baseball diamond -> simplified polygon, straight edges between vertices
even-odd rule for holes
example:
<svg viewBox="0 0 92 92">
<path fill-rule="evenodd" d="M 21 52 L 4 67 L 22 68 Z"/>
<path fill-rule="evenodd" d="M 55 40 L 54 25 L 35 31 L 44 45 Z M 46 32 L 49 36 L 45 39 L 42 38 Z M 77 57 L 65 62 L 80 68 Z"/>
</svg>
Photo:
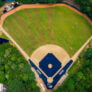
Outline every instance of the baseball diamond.
<svg viewBox="0 0 92 92">
<path fill-rule="evenodd" d="M 76 60 L 77 57 L 78 59 L 78 56 L 83 49 L 88 43 L 92 38 L 92 25 L 88 22 L 92 22 L 87 18 L 89 17 L 83 17 L 83 14 L 69 6 L 64 4 L 55 4 L 47 5 L 40 4 L 42 5 L 36 4 L 38 5 L 31 4 L 33 5 L 28 5 L 24 4 L 26 5 L 22 5 L 12 10 L 1 17 L 0 25 L 0 29 L 15 45 L 25 58 L 32 67 L 31 68 L 34 73 L 35 73 L 36 81 L 40 80 L 39 81 L 41 82 L 37 82 L 39 87 L 41 88 L 40 84 L 41 85 L 47 90 L 50 90 L 56 87 L 57 84 L 61 83 L 62 79 L 63 81 L 65 79 L 63 78 L 72 65 Z"/>
<path fill-rule="evenodd" d="M 51 44 L 47 44 L 45 45 L 40 47 L 36 50 L 34 51 L 29 60 L 29 62 L 31 65 L 35 70 L 39 76 L 43 81 L 47 89 L 53 89 L 57 83 L 63 76 L 70 67 L 73 62 L 73 60 L 71 60 L 69 55 L 68 54 L 64 49 L 57 45 Z"/>
</svg>

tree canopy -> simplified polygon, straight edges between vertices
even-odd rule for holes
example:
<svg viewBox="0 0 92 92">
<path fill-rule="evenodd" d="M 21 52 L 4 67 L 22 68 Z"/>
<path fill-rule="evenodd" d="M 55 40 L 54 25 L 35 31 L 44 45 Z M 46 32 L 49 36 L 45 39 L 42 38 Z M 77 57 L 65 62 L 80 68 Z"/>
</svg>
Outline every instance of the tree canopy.
<svg viewBox="0 0 92 92">
<path fill-rule="evenodd" d="M 85 13 L 92 19 L 92 0 L 76 0 L 74 1 L 80 5 L 80 7 L 81 11 Z"/>
<path fill-rule="evenodd" d="M 40 90 L 36 85 L 36 81 L 34 80 L 35 78 L 34 74 L 31 70 L 29 65 L 25 59 L 24 58 L 15 47 L 12 46 L 8 43 L 3 43 L 5 44 L 0 45 L 0 83 L 6 84 L 8 88 L 8 92 L 40 92 Z"/>
<path fill-rule="evenodd" d="M 22 3 L 53 3 L 62 2 L 62 0 L 15 0 Z"/>
<path fill-rule="evenodd" d="M 2 6 L 4 4 L 3 0 L 0 0 L 0 6 Z"/>
</svg>

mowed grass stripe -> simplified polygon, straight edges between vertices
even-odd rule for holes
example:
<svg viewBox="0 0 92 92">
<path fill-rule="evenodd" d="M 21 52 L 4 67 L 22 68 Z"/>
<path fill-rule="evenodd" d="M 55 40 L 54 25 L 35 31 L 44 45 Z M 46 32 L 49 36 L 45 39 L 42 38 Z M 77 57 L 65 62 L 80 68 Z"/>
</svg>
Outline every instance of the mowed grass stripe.
<svg viewBox="0 0 92 92">
<path fill-rule="evenodd" d="M 50 31 L 51 43 L 55 42 L 54 41 L 54 33 L 53 30 L 54 32 L 53 23 L 52 16 L 54 12 L 53 13 L 53 9 L 49 8 L 46 9 L 46 10 L 48 18 L 48 22 L 50 27 Z"/>
<path fill-rule="evenodd" d="M 46 42 L 50 42 L 48 44 L 51 43 L 51 36 L 50 33 L 51 33 L 51 29 L 50 26 L 51 24 L 49 23 L 49 21 L 48 21 L 49 19 L 48 19 L 48 16 L 46 16 L 46 18 L 44 17 L 46 22 L 47 21 L 48 26 L 45 26 L 45 30 L 44 27 L 41 26 L 41 22 L 44 22 L 44 21 L 42 21 L 42 18 L 40 18 L 40 23 L 39 23 L 39 20 L 38 17 L 36 17 L 38 14 L 37 14 L 37 9 L 35 9 L 35 11 L 33 11 L 34 13 L 31 14 L 34 19 L 34 21 L 35 23 L 39 23 L 39 24 L 36 24 L 37 25 L 37 28 L 40 28 L 40 30 L 38 30 L 38 33 L 40 33 L 39 35 L 41 35 L 41 33 L 43 33 L 44 37 L 46 37 L 47 38 L 48 37 L 49 39 L 45 39 L 46 40 Z M 47 15 L 47 12 L 45 11 L 45 15 Z M 50 27 L 47 29 L 48 26 Z M 39 14 L 40 16 L 41 14 Z M 41 12 L 41 9 L 40 9 Z M 42 13 L 43 16 L 43 13 Z M 42 35 L 41 38 L 42 38 Z M 35 21 L 35 20 L 37 20 Z M 42 32 L 40 33 L 40 32 Z M 45 36 L 45 35 L 47 35 Z M 45 25 L 45 24 L 44 25 Z M 40 27 L 39 26 L 40 26 Z"/>
<path fill-rule="evenodd" d="M 19 27 L 19 24 L 18 26 L 16 22 L 16 20 L 12 19 L 9 20 L 10 23 L 8 23 L 12 25 L 11 28 L 12 27 L 13 27 L 12 30 L 13 28 L 15 29 L 11 31 L 15 33 L 16 34 L 12 35 L 14 38 L 19 38 L 15 40 L 17 41 L 20 46 L 21 43 L 23 47 L 24 46 L 23 50 L 24 49 L 25 51 L 25 49 L 28 51 L 30 50 L 27 50 L 28 48 L 29 47 L 30 49 L 29 45 L 25 43 L 29 43 L 30 42 L 26 39 L 25 38 L 23 34 L 23 33 Z M 16 25 L 17 26 L 17 30 L 16 28 Z M 11 24 L 15 24 L 13 25 Z M 9 31 L 10 31 L 10 30 L 9 29 Z M 19 34 L 21 35 L 18 35 Z M 18 37 L 18 36 L 19 36 L 20 37 Z M 32 46 L 31 47 L 32 49 Z M 15 26 L 15 27 L 14 27 L 14 26 Z"/>
<path fill-rule="evenodd" d="M 22 22 L 20 23 L 20 21 L 18 21 L 18 23 L 17 22 L 16 20 L 13 20 L 13 24 L 18 27 L 17 28 L 18 30 L 16 30 L 18 32 L 18 34 L 20 34 L 21 35 L 21 39 L 23 39 L 23 37 L 25 42 L 24 42 L 25 44 L 28 43 L 27 45 L 29 46 L 29 43 L 28 43 L 28 36 L 26 36 L 25 32 L 23 31 L 24 30 L 23 27 L 24 25 L 22 25 L 22 27 L 21 27 Z M 15 18 L 19 20 L 18 18 L 18 16 Z M 18 23 L 19 23 L 19 24 Z M 21 34 L 20 34 L 21 33 Z"/>
<path fill-rule="evenodd" d="M 71 57 L 84 43 L 92 34 L 92 27 L 88 22 L 88 21 L 81 16 L 76 13 L 70 9 L 66 7 L 62 6 L 58 7 L 58 6 L 56 7 L 47 8 L 31 9 L 27 9 L 21 10 L 10 16 L 6 19 L 7 23 L 5 21 L 4 23 L 4 27 L 7 27 L 6 32 L 8 29 L 8 33 L 10 33 L 9 29 L 10 29 L 12 30 L 13 28 L 17 28 L 14 30 L 19 30 L 19 36 L 21 33 L 23 39 L 22 40 L 18 40 L 19 45 L 23 48 L 28 55 L 32 55 L 30 54 L 36 49 L 42 45 L 49 44 L 55 44 L 60 46 L 64 48 L 70 55 Z M 11 23 L 12 28 L 9 27 L 11 26 L 8 26 L 8 21 L 9 23 L 10 19 L 14 19 L 15 26 L 12 26 L 13 24 Z M 21 41 L 22 41 L 27 44 L 23 46 Z M 16 41 L 17 39 L 17 35 L 16 35 L 15 39 Z M 52 40 L 53 38 L 53 42 Z M 26 38 L 23 38 L 24 37 Z"/>
<path fill-rule="evenodd" d="M 24 28 L 24 29 L 23 29 L 23 26 L 25 26 L 25 25 L 23 25 L 23 20 L 22 23 L 20 23 L 19 22 L 15 24 L 20 24 L 18 26 L 20 30 L 20 34 L 22 34 L 23 39 L 21 41 L 24 41 L 24 44 L 26 45 L 26 48 L 24 48 L 24 51 L 26 49 L 27 53 L 29 53 L 30 51 L 29 51 L 30 45 L 32 45 L 31 48 L 33 48 L 34 49 L 35 45 L 34 46 L 32 45 L 33 43 L 32 41 L 30 41 L 30 38 L 31 40 L 34 40 L 34 39 L 31 39 L 31 36 L 30 37 L 28 37 L 27 29 Z M 18 15 L 16 18 L 18 21 L 19 19 L 17 19 L 20 16 Z M 25 30 L 24 32 L 23 30 Z M 16 21 L 17 22 L 17 21 Z M 22 24 L 22 25 L 21 24 Z M 21 26 L 22 26 L 22 27 Z M 26 34 L 27 33 L 27 34 Z"/>
<path fill-rule="evenodd" d="M 15 23 L 12 21 L 13 19 L 9 19 L 10 23 L 8 21 L 6 21 L 6 24 L 8 24 L 8 25 L 10 29 L 9 29 L 5 26 L 5 28 L 7 30 L 7 32 L 10 32 L 10 34 L 14 39 L 16 39 L 17 41 L 21 42 L 21 39 L 23 39 L 21 38 L 21 34 L 19 36 L 18 33 L 19 31 L 14 29 L 16 29 L 16 26 L 14 25 L 11 26 L 12 23 Z M 20 43 L 24 45 L 24 42 L 22 41 L 22 43 Z M 17 39 L 16 38 L 17 38 Z M 21 39 L 20 38 L 21 38 Z"/>
<path fill-rule="evenodd" d="M 38 43 L 41 42 L 41 37 L 40 36 L 39 37 L 37 32 L 38 31 L 36 27 L 33 27 L 34 24 L 33 23 L 34 20 L 31 20 L 32 19 L 27 16 L 27 14 L 26 14 L 26 10 L 24 14 L 25 16 L 27 16 L 25 19 L 26 22 L 26 27 L 28 27 L 29 29 L 32 29 L 30 30 L 30 34 L 32 34 L 32 37 L 34 37 L 33 39 L 35 39 L 37 42 L 36 42 L 36 45 Z M 31 31 L 31 30 L 37 30 L 34 32 L 34 35 L 32 34 L 33 31 Z M 28 19 L 30 22 L 27 22 L 26 20 Z M 23 17 L 24 17 L 24 16 Z M 28 33 L 27 33 L 28 34 Z M 35 37 L 34 37 L 35 36 Z M 38 36 L 38 37 L 37 37 Z"/>
<path fill-rule="evenodd" d="M 48 19 L 49 21 L 47 14 L 46 9 L 42 9 L 44 8 L 40 9 L 40 13 L 38 8 L 35 12 L 34 10 L 35 15 L 39 18 L 38 20 L 40 20 L 40 24 L 42 25 L 40 25 L 42 29 L 43 30 L 45 31 L 42 31 L 44 35 L 46 40 L 47 40 L 47 43 L 51 43 L 49 39 L 50 39 L 50 27 L 48 21 L 49 23 Z M 38 14 L 35 13 L 38 12 Z M 37 16 L 37 15 L 38 15 L 39 16 Z M 44 22 L 44 23 L 43 24 L 43 22 Z"/>
<path fill-rule="evenodd" d="M 41 31 L 42 35 L 43 36 L 41 36 L 44 40 L 43 39 L 44 43 L 48 42 L 47 36 L 48 38 L 48 35 L 50 39 L 50 37 L 47 29 L 48 25 L 47 27 L 44 23 L 43 25 L 42 16 L 41 18 L 38 16 L 42 15 L 39 13 L 39 9 L 34 9 L 36 10 L 31 12 L 33 12 L 32 15 L 33 19 L 36 20 L 37 23 L 39 23 L 38 27 L 36 27 L 41 29 L 38 31 L 40 33 Z M 47 25 L 48 23 L 48 19 L 46 19 L 47 21 Z M 41 11 L 41 10 L 40 9 L 40 11 Z M 46 16 L 46 13 L 45 14 Z M 39 26 L 40 26 L 40 27 L 39 28 Z M 46 32 L 45 33 L 45 31 L 46 31 Z"/>
<path fill-rule="evenodd" d="M 31 20 L 26 13 L 25 9 L 23 14 L 25 15 L 21 15 L 25 20 L 26 24 L 25 24 L 27 29 L 29 33 L 32 33 L 30 34 L 33 35 L 31 30 L 36 30 L 35 26 L 34 28 L 33 25 L 33 24 Z M 32 38 L 39 42 L 40 38 L 38 37 L 39 38 L 35 37 L 36 38 Z M 35 35 L 37 35 L 37 32 L 34 32 Z M 27 32 L 27 34 L 28 34 L 28 33 Z M 32 36 L 32 37 L 33 37 L 34 36 Z"/>
<path fill-rule="evenodd" d="M 23 34 L 25 34 L 25 36 L 24 37 L 26 37 L 26 35 L 27 35 L 27 37 L 26 40 L 29 40 L 29 38 L 32 38 L 32 39 L 30 39 L 30 42 L 29 43 L 31 43 L 32 40 L 32 43 L 36 43 L 37 41 L 33 39 L 31 34 L 31 29 L 30 30 L 27 28 L 27 26 L 25 26 L 25 25 L 27 22 L 25 22 L 26 19 L 22 17 L 19 14 L 18 17 L 16 18 L 17 20 L 21 20 L 19 22 L 20 25 L 19 25 L 21 27 L 22 26 L 22 32 L 23 32 Z M 23 31 L 25 29 L 25 32 Z M 25 34 L 25 32 L 28 34 Z M 21 23 L 21 21 L 23 22 Z M 22 36 L 23 36 L 23 35 Z"/>
<path fill-rule="evenodd" d="M 42 35 L 46 37 L 43 38 L 48 37 L 49 37 L 50 40 L 50 38 L 49 34 L 46 36 L 45 36 L 47 32 L 47 30 L 46 30 L 46 33 L 45 30 L 43 27 L 42 25 L 41 27 L 41 22 L 40 24 L 36 16 L 34 15 L 36 14 L 35 11 L 31 10 L 30 11 L 31 15 L 30 13 L 31 18 L 32 18 L 34 19 L 30 21 L 34 21 L 33 24 L 34 24 L 37 29 L 37 32 L 35 33 L 37 33 L 42 36 L 38 36 L 36 35 L 36 37 L 41 37 L 41 39 L 43 39 Z M 44 39 L 48 42 L 47 43 L 49 42 L 50 43 L 48 39 Z M 42 40 L 43 44 L 42 42 L 43 45 L 45 41 L 43 42 Z M 48 29 L 46 28 L 47 26 L 44 28 Z M 40 29 L 39 27 L 40 25 Z M 25 9 L 25 11 L 26 11 L 26 10 Z M 36 23 L 35 21 L 36 20 Z M 41 33 L 42 33 L 42 34 L 41 35 Z M 41 42 L 41 41 L 40 40 L 40 42 Z"/>
<path fill-rule="evenodd" d="M 29 15 L 29 18 L 31 22 L 32 20 L 32 24 L 35 25 L 36 30 L 37 32 L 36 33 L 39 33 L 37 35 L 39 35 L 40 32 L 41 37 L 40 35 L 39 39 L 40 37 L 40 42 L 41 40 L 44 44 L 45 40 L 44 36 L 41 30 L 41 27 L 38 27 L 40 24 L 38 23 L 40 23 L 34 15 L 33 17 L 34 12 L 30 12 L 29 10 L 26 10 L 27 15 Z M 37 22 L 35 22 L 36 19 Z M 31 14 L 30 15 L 30 13 L 31 13 Z M 38 25 L 38 26 L 37 26 L 37 25 Z"/>
<path fill-rule="evenodd" d="M 59 10 L 57 10 L 53 12 L 55 12 L 55 14 L 53 17 L 54 21 L 57 21 L 57 22 L 54 22 L 54 26 L 58 26 L 58 30 L 54 32 L 56 32 L 55 35 L 57 32 L 57 31 L 61 30 L 60 34 L 62 35 L 61 39 L 65 39 L 66 42 L 64 46 L 66 45 L 69 47 L 68 50 L 69 48 L 72 49 L 72 46 L 73 47 L 77 47 L 78 49 L 79 46 L 78 45 L 82 46 L 81 45 L 87 40 L 83 40 L 86 39 L 81 36 L 79 36 L 79 37 L 81 41 L 82 39 L 83 43 L 80 42 L 79 39 L 75 39 L 78 38 L 79 33 L 83 32 L 83 29 L 80 30 L 82 31 L 78 31 L 78 28 L 80 28 L 80 26 L 77 26 L 77 28 L 73 27 L 77 25 L 73 24 L 79 19 L 75 20 L 72 21 L 74 22 L 69 22 L 72 20 L 68 18 L 70 17 L 71 19 L 71 14 L 66 16 L 65 14 L 61 16 L 63 17 L 59 18 L 60 22 L 61 21 L 63 21 L 61 25 L 61 23 L 59 23 L 56 17 L 56 20 L 55 18 L 56 14 L 58 16 L 60 16 L 61 12 L 58 13 L 57 11 Z M 83 34 L 89 33 L 87 34 L 90 34 L 88 36 L 91 34 L 91 31 L 87 31 L 89 32 L 85 31 L 87 32 Z M 65 10 L 65 12 L 68 11 L 64 9 L 63 13 Z M 63 20 L 64 16 L 65 17 L 64 21 Z M 87 37 L 86 38 L 88 37 L 86 35 L 83 35 Z M 74 49 L 75 49 L 77 48 L 73 48 Z M 57 36 L 56 38 L 58 38 Z M 67 44 L 68 42 L 69 44 Z M 71 45 L 69 46 L 67 45 Z M 67 47 L 65 48 L 67 49 Z M 62 28 L 61 26 L 62 25 Z M 87 28 L 87 25 L 86 26 Z M 75 46 L 74 45 L 75 43 Z"/>
<path fill-rule="evenodd" d="M 36 45 L 38 45 L 38 43 L 40 43 L 41 42 L 41 37 L 37 35 L 38 34 L 37 32 L 33 32 L 37 34 L 34 34 L 33 36 L 32 31 L 31 32 L 32 28 L 31 28 L 30 33 L 32 35 L 32 37 L 35 37 L 30 39 L 35 39 L 37 42 L 35 42 L 36 44 L 34 44 L 32 43 L 35 48 Z M 26 21 L 26 25 L 29 25 L 30 26 L 30 25 L 33 25 L 33 22 L 34 20 L 30 20 L 30 18 L 28 18 L 28 16 L 26 15 L 27 14 L 25 10 L 25 14 L 27 17 L 25 18 L 26 20 L 29 19 L 30 22 L 27 24 L 27 21 Z M 35 29 L 36 31 L 39 31 Z M 39 44 L 39 46 L 42 44 Z M 37 38 L 37 36 L 39 37 Z M 29 24 L 32 23 L 32 24 Z M 28 28 L 30 29 L 29 27 Z M 25 33 L 28 34 L 28 33 Z M 31 27 L 33 27 L 31 26 Z M 26 26 L 27 27 L 27 26 Z M 36 27 L 35 28 L 36 28 Z M 34 29 L 34 28 L 33 28 Z M 36 38 L 36 39 L 35 39 Z M 30 48 L 30 47 L 29 47 Z M 29 51 L 30 51 L 30 50 Z"/>
</svg>

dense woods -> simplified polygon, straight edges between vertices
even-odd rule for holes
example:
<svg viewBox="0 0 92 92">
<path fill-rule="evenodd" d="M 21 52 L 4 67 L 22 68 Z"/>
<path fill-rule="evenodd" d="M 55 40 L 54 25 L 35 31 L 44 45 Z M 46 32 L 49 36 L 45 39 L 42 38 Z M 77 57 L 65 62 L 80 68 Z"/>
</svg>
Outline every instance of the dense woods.
<svg viewBox="0 0 92 92">
<path fill-rule="evenodd" d="M 92 0 L 76 0 L 74 1 L 80 5 L 80 7 L 81 11 L 85 13 L 92 19 Z"/>
<path fill-rule="evenodd" d="M 0 6 L 2 6 L 4 4 L 3 0 L 0 0 Z"/>
<path fill-rule="evenodd" d="M 55 3 L 62 2 L 62 0 L 15 0 L 19 2 L 21 1 L 23 3 Z"/>
<path fill-rule="evenodd" d="M 15 47 L 11 46 L 9 43 L 5 43 L 1 45 L 0 43 L 0 83 L 2 83 L 6 84 L 8 88 L 8 92 L 40 92 L 40 90 L 36 85 L 36 81 L 34 80 L 35 78 L 34 74 L 31 70 L 29 65 L 25 59 L 24 58 Z"/>
<path fill-rule="evenodd" d="M 62 89 L 62 92 L 91 92 L 92 90 L 92 44 L 91 42 L 91 47 L 87 49 L 88 50 L 84 53 L 83 51 L 81 56 L 77 61 L 74 65 L 73 65 L 69 71 L 69 77 L 68 78 L 63 85 L 64 86 L 59 86 L 56 91 L 55 89 L 54 92 L 61 92 Z"/>
</svg>

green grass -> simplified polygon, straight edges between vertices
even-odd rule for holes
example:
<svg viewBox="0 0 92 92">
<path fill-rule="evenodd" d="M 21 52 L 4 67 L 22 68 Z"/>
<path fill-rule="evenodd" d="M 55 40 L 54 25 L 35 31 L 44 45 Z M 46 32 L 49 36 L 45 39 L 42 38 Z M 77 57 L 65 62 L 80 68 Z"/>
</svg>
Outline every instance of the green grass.
<svg viewBox="0 0 92 92">
<path fill-rule="evenodd" d="M 92 66 L 91 60 L 92 61 L 91 55 L 92 49 L 91 51 L 92 48 L 92 39 L 80 54 L 80 57 L 82 58 L 78 58 L 71 68 L 69 69 L 68 74 L 69 74 L 68 78 L 64 81 L 63 86 L 60 86 L 55 90 L 52 92 L 61 92 L 62 89 L 62 92 L 89 92 L 91 88 L 91 81 L 90 80 L 92 79 L 91 74 L 92 74 L 91 67 L 92 69 L 91 65 Z M 89 48 L 90 50 L 90 52 L 89 53 L 88 52 Z M 90 57 L 89 58 L 87 58 L 88 56 Z M 90 53 L 90 56 L 89 55 L 89 54 Z M 86 56 L 85 55 L 86 53 Z"/>
<path fill-rule="evenodd" d="M 21 10 L 11 15 L 4 21 L 4 25 L 3 26 L 5 29 L 15 40 L 23 49 L 24 50 L 25 50 L 28 55 L 31 55 L 32 52 L 39 47 L 46 44 L 55 44 L 60 46 L 64 48 L 69 54 L 71 57 L 84 43 L 92 34 L 92 27 L 88 22 L 87 20 L 70 9 L 66 7 L 62 6 L 56 6 L 58 7 L 47 8 L 31 9 L 27 9 Z"/>
<path fill-rule="evenodd" d="M 5 36 L 6 35 L 2 33 L 2 35 L 0 35 L 0 39 L 1 38 L 9 39 Z"/>
</svg>

